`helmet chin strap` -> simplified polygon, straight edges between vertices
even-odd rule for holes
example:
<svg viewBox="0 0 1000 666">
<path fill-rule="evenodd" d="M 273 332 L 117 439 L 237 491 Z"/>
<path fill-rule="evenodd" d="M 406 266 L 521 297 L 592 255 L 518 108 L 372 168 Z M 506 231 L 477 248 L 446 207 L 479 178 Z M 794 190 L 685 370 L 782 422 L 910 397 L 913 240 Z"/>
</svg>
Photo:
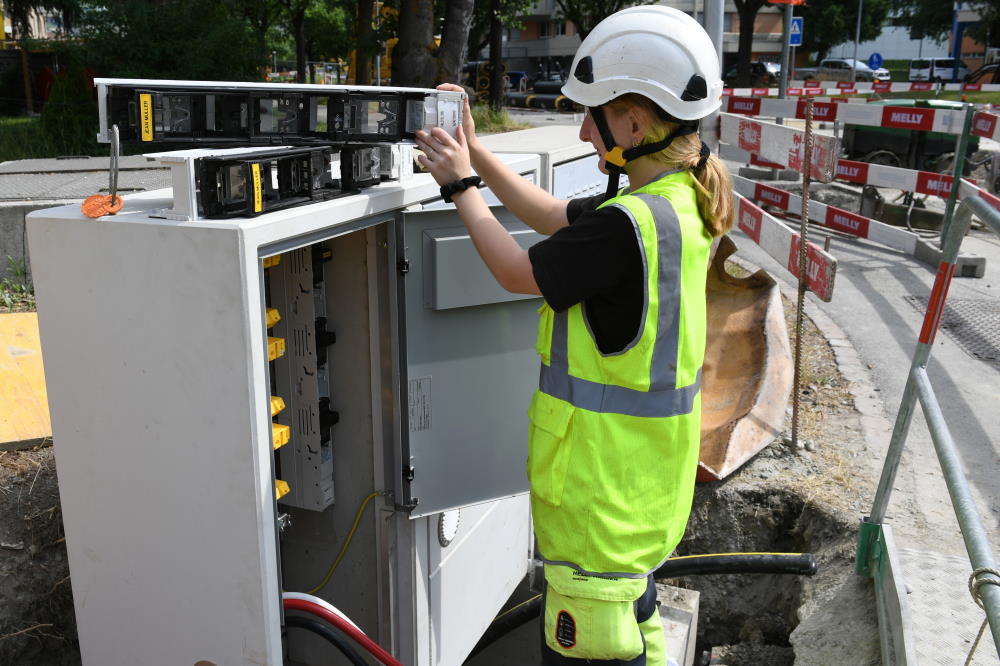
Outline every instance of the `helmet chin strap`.
<svg viewBox="0 0 1000 666">
<path fill-rule="evenodd" d="M 616 194 L 621 175 L 625 173 L 625 167 L 627 163 L 639 157 L 661 151 L 671 144 L 678 137 L 698 132 L 698 121 L 680 124 L 673 132 L 663 139 L 657 142 L 641 145 L 624 150 L 617 145 L 609 126 L 602 105 L 588 108 L 607 150 L 604 158 L 609 177 L 604 200 L 612 199 Z"/>
</svg>

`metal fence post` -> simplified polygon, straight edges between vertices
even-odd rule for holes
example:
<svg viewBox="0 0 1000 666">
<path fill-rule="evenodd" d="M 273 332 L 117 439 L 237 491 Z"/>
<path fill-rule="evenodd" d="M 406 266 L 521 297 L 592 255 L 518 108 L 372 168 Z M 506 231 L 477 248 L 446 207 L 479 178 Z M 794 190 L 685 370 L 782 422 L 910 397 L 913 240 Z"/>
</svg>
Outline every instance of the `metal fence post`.
<svg viewBox="0 0 1000 666">
<path fill-rule="evenodd" d="M 942 223 L 940 238 L 940 242 L 942 246 L 948 233 L 957 203 L 960 183 L 963 176 L 968 148 L 968 143 L 975 111 L 975 105 L 970 103 L 966 105 L 966 114 L 963 129 L 958 138 L 953 168 L 953 177 L 952 188 L 946 206 L 945 214 Z"/>
<path fill-rule="evenodd" d="M 966 204 L 959 207 L 955 216 L 955 224 L 950 225 L 944 244 L 941 261 L 912 363 L 896 420 L 882 473 L 870 515 L 870 522 L 878 524 L 883 521 L 908 431 L 916 398 L 913 368 L 925 367 L 932 348 L 933 336 L 941 313 L 937 308 L 942 308 L 954 269 L 961 241 L 971 222 L 971 210 Z"/>
</svg>

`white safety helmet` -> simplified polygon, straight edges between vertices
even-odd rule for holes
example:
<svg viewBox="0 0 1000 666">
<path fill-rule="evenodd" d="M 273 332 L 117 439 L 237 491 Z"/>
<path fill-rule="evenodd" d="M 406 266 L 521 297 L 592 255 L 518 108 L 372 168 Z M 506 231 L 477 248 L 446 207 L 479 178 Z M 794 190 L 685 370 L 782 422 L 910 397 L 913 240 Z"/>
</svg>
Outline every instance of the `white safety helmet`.
<svg viewBox="0 0 1000 666">
<path fill-rule="evenodd" d="M 627 93 L 637 93 L 651 100 L 673 117 L 680 120 L 697 120 L 705 117 L 720 108 L 723 83 L 720 76 L 719 56 L 709 36 L 696 20 L 679 10 L 661 5 L 642 5 L 621 10 L 601 21 L 583 41 L 575 55 L 567 82 L 562 88 L 562 94 L 585 107 L 597 107 Z"/>
</svg>

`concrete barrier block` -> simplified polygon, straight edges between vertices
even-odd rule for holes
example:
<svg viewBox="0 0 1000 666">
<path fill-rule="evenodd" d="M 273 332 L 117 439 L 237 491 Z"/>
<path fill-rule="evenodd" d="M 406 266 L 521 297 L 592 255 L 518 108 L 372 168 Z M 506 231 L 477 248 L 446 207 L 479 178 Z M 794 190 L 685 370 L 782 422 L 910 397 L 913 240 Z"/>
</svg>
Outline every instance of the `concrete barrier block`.
<svg viewBox="0 0 1000 666">
<path fill-rule="evenodd" d="M 76 202 L 62 201 L 34 201 L 0 202 L 0 279 L 7 278 L 15 278 L 10 266 L 9 256 L 14 262 L 24 261 L 30 277 L 30 259 L 28 255 L 27 241 L 25 231 L 25 219 L 27 214 L 35 210 L 74 203 Z"/>
</svg>

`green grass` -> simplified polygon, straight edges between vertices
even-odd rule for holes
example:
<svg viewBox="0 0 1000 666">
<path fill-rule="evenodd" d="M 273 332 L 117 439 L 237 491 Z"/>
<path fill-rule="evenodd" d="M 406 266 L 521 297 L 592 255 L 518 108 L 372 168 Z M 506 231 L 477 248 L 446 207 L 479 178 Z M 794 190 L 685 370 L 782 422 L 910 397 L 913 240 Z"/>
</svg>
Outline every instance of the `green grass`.
<svg viewBox="0 0 1000 666">
<path fill-rule="evenodd" d="M 885 60 L 882 66 L 890 71 L 892 82 L 905 82 L 909 80 L 909 68 L 910 60 Z"/>
<path fill-rule="evenodd" d="M 8 270 L 14 276 L 0 279 L 0 307 L 4 308 L 9 312 L 35 311 L 35 299 L 31 282 L 27 274 L 27 268 L 24 259 L 16 259 L 7 255 Z"/>
<path fill-rule="evenodd" d="M 95 151 L 97 144 L 88 137 L 76 138 L 65 135 L 55 135 L 44 130 L 41 117 L 15 116 L 17 117 L 0 117 L 0 162 L 12 160 L 58 157 L 68 155 L 93 155 L 101 153 Z M 96 128 L 93 133 L 96 137 Z"/>
<path fill-rule="evenodd" d="M 486 104 L 478 104 L 472 106 L 471 110 L 477 133 L 500 133 L 529 128 L 533 125 L 517 122 L 512 119 L 506 110 L 495 111 Z"/>
<path fill-rule="evenodd" d="M 40 119 L 36 117 L 26 117 L 0 117 L 0 162 L 4 161 L 42 157 L 47 157 L 48 143 L 40 128 Z"/>
</svg>

